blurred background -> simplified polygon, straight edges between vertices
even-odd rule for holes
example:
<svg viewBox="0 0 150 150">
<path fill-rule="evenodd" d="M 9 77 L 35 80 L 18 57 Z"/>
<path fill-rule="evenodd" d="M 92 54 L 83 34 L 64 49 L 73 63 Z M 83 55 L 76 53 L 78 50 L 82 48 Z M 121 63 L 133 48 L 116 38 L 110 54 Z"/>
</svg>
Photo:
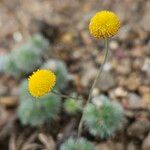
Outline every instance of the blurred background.
<svg viewBox="0 0 150 150">
<path fill-rule="evenodd" d="M 104 41 L 94 39 L 89 35 L 88 25 L 91 17 L 98 11 L 107 9 L 114 11 L 119 17 L 121 21 L 121 27 L 119 33 L 109 41 L 109 58 L 104 68 L 103 76 L 97 83 L 97 85 L 93 92 L 93 96 L 103 95 L 107 96 L 111 99 L 118 101 L 124 108 L 124 122 L 120 129 L 113 137 L 106 139 L 101 139 L 91 136 L 85 130 L 84 136 L 94 143 L 97 150 L 150 150 L 150 37 L 150 1 L 146 0 L 81 0 L 0 0 L 0 150 L 32 150 L 45 149 L 52 150 L 57 149 L 64 139 L 72 135 L 76 134 L 79 121 L 81 114 L 73 115 L 68 115 L 63 108 L 59 111 L 58 115 L 53 117 L 54 121 L 49 122 L 46 116 L 49 117 L 49 114 L 41 112 L 38 117 L 42 114 L 45 118 L 38 120 L 34 112 L 27 116 L 28 109 L 32 109 L 34 104 L 31 97 L 25 93 L 27 90 L 27 78 L 31 73 L 39 68 L 47 68 L 55 71 L 59 79 L 57 85 L 62 93 L 81 96 L 86 100 L 92 83 L 103 60 Z M 56 102 L 55 106 L 60 105 Z M 28 99 L 28 103 L 24 103 Z M 34 119 L 32 118 L 33 113 Z"/>
</svg>

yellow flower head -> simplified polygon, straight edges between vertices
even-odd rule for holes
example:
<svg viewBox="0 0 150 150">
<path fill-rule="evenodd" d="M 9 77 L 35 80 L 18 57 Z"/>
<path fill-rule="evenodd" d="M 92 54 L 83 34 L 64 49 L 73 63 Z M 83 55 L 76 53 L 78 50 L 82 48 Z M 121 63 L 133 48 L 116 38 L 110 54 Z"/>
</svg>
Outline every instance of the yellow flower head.
<svg viewBox="0 0 150 150">
<path fill-rule="evenodd" d="M 119 29 L 120 25 L 120 22 L 118 17 L 115 13 L 108 11 L 103 11 L 96 13 L 92 18 L 90 22 L 89 27 L 90 32 L 94 37 L 99 39 L 100 38 L 105 38 L 110 37 L 115 35 Z"/>
<path fill-rule="evenodd" d="M 52 71 L 48 70 L 38 70 L 32 74 L 29 78 L 28 81 L 29 79 L 28 87 L 29 91 L 33 97 L 38 97 L 42 96 L 51 91 L 54 86 L 56 82 L 56 77 L 54 73 Z"/>
</svg>

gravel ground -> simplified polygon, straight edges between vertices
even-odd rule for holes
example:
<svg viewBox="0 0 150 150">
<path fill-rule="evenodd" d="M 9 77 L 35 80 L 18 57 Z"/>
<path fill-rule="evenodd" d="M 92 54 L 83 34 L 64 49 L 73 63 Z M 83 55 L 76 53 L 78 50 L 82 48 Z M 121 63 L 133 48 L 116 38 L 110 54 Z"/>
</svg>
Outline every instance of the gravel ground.
<svg viewBox="0 0 150 150">
<path fill-rule="evenodd" d="M 88 30 L 89 20 L 94 13 L 100 10 L 106 9 L 115 11 L 121 19 L 121 28 L 118 35 L 109 40 L 110 48 L 109 58 L 104 70 L 103 75 L 93 92 L 93 97 L 100 93 L 108 95 L 112 99 L 117 100 L 124 107 L 125 111 L 124 123 L 114 137 L 104 140 L 93 137 L 86 131 L 82 134 L 87 138 L 95 143 L 97 150 L 150 150 L 150 42 L 149 38 L 150 34 L 150 29 L 149 25 L 150 21 L 150 1 L 146 0 L 116 0 L 112 1 L 108 0 L 94 0 L 90 1 L 82 0 L 23 0 L 21 1 L 13 0 L 0 0 L 0 55 L 4 55 L 24 43 L 31 34 L 39 32 L 48 39 L 52 48 L 52 57 L 61 59 L 65 61 L 72 77 L 72 83 L 67 87 L 69 92 L 76 92 L 81 95 L 86 99 L 93 80 L 96 74 L 98 68 L 102 62 L 103 58 L 103 48 L 104 50 L 103 40 L 96 40 L 91 37 Z M 18 120 L 16 114 L 18 99 L 20 80 L 16 80 L 8 75 L 0 75 L 0 149 L 20 150 L 44 149 L 53 150 L 61 144 L 64 139 L 71 135 L 75 135 L 80 116 L 74 117 L 67 116 L 64 112 L 51 126 L 47 123 L 38 128 L 32 128 L 28 126 L 22 126 Z M 52 131 L 54 127 L 56 131 Z"/>
</svg>

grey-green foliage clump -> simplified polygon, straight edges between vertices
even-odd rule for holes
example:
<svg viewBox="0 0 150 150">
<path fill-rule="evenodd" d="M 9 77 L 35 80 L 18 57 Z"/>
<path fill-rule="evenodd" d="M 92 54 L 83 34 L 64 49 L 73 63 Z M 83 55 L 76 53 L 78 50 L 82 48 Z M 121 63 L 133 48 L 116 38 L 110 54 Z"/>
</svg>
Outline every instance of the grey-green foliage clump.
<svg viewBox="0 0 150 150">
<path fill-rule="evenodd" d="M 30 37 L 29 42 L 30 45 L 34 46 L 35 49 L 33 50 L 35 51 L 40 55 L 45 56 L 47 54 L 49 45 L 48 41 L 43 37 L 41 35 L 37 34 L 32 37 Z"/>
<path fill-rule="evenodd" d="M 70 138 L 65 142 L 65 143 L 61 145 L 60 150 L 94 150 L 94 145 L 90 142 L 83 138 L 76 139 Z"/>
<path fill-rule="evenodd" d="M 119 126 L 123 118 L 123 109 L 121 105 L 119 103 L 111 101 L 106 97 L 102 96 L 100 96 L 95 99 L 93 99 L 93 103 L 88 104 L 85 108 L 84 115 L 84 119 L 85 123 L 89 130 L 91 134 L 96 135 L 94 136 L 98 135 L 102 138 L 105 138 L 114 134 L 114 133 Z M 99 101 L 99 102 L 96 101 L 100 100 Z"/>
<path fill-rule="evenodd" d="M 40 68 L 44 69 L 48 69 L 53 70 L 55 74 L 57 77 L 56 85 L 55 87 L 59 89 L 61 89 L 65 88 L 68 82 L 69 76 L 69 75 L 66 64 L 62 61 L 60 60 L 55 59 L 51 59 L 49 60 Z"/>
<path fill-rule="evenodd" d="M 47 55 L 49 45 L 47 40 L 45 39 L 40 35 L 36 34 L 27 41 L 27 42 L 17 49 L 13 50 L 8 54 L 7 53 L 6 58 L 4 62 L 3 63 L 4 67 L 3 68 L 3 72 L 11 75 L 15 77 L 17 77 L 23 74 L 27 74 L 33 72 L 35 69 L 40 67 L 41 66 L 44 55 Z"/>
<path fill-rule="evenodd" d="M 24 101 L 26 99 L 33 99 L 33 98 L 29 92 L 28 87 L 28 80 L 26 79 L 24 80 L 23 80 L 20 86 L 19 91 L 19 95 L 20 101 Z"/>
<path fill-rule="evenodd" d="M 42 62 L 42 57 L 35 51 L 37 50 L 33 50 L 34 48 L 34 46 L 32 50 L 31 51 L 31 46 L 29 45 L 23 45 L 20 49 L 15 51 L 14 54 L 15 52 L 15 59 L 16 67 L 22 72 L 29 73 L 31 72 L 40 66 Z"/>
<path fill-rule="evenodd" d="M 81 111 L 82 111 L 82 109 L 83 105 L 81 100 L 77 100 L 72 98 L 67 98 L 69 99 L 66 99 L 64 103 L 64 107 L 65 111 L 69 114 L 75 114 Z"/>
<path fill-rule="evenodd" d="M 0 73 L 3 73 L 4 69 L 4 67 L 6 59 L 6 55 L 0 55 Z"/>
<path fill-rule="evenodd" d="M 18 77 L 22 74 L 21 73 L 19 69 L 16 65 L 15 59 L 13 58 L 15 58 L 13 54 L 13 53 L 8 54 L 10 55 L 6 55 L 6 57 L 5 61 L 3 65 L 4 65 L 3 70 L 3 72 L 13 76 Z"/>
<path fill-rule="evenodd" d="M 27 86 L 27 82 L 25 79 L 22 84 L 20 90 L 20 102 L 18 110 L 18 116 L 20 120 L 23 125 L 27 125 L 28 124 L 32 126 L 37 126 L 43 124 L 45 121 L 53 119 L 56 117 L 59 111 L 60 107 L 60 97 L 54 94 L 50 93 L 40 98 L 35 99 L 35 98 L 32 97 L 28 91 Z"/>
</svg>

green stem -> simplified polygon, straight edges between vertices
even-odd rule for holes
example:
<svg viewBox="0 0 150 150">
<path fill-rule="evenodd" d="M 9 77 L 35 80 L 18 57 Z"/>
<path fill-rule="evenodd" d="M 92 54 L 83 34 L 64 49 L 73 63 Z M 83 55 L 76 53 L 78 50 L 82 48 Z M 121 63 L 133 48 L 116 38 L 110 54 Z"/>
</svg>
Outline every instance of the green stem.
<svg viewBox="0 0 150 150">
<path fill-rule="evenodd" d="M 63 94 L 62 94 L 55 90 L 52 90 L 52 94 L 53 93 L 60 96 L 60 97 L 65 98 L 70 98 L 78 100 L 84 100 L 82 98 L 70 96 Z"/>
<path fill-rule="evenodd" d="M 105 47 L 106 51 L 105 49 L 105 55 L 104 60 L 100 68 L 94 81 L 90 90 L 88 98 L 86 102 L 85 106 L 89 103 L 92 96 L 92 93 L 95 86 L 97 82 L 97 81 L 100 77 L 103 70 L 103 68 L 107 60 L 108 54 L 108 40 L 109 39 L 105 38 Z M 81 135 L 83 123 L 83 118 L 84 110 L 83 112 L 78 128 L 78 139 Z"/>
</svg>

